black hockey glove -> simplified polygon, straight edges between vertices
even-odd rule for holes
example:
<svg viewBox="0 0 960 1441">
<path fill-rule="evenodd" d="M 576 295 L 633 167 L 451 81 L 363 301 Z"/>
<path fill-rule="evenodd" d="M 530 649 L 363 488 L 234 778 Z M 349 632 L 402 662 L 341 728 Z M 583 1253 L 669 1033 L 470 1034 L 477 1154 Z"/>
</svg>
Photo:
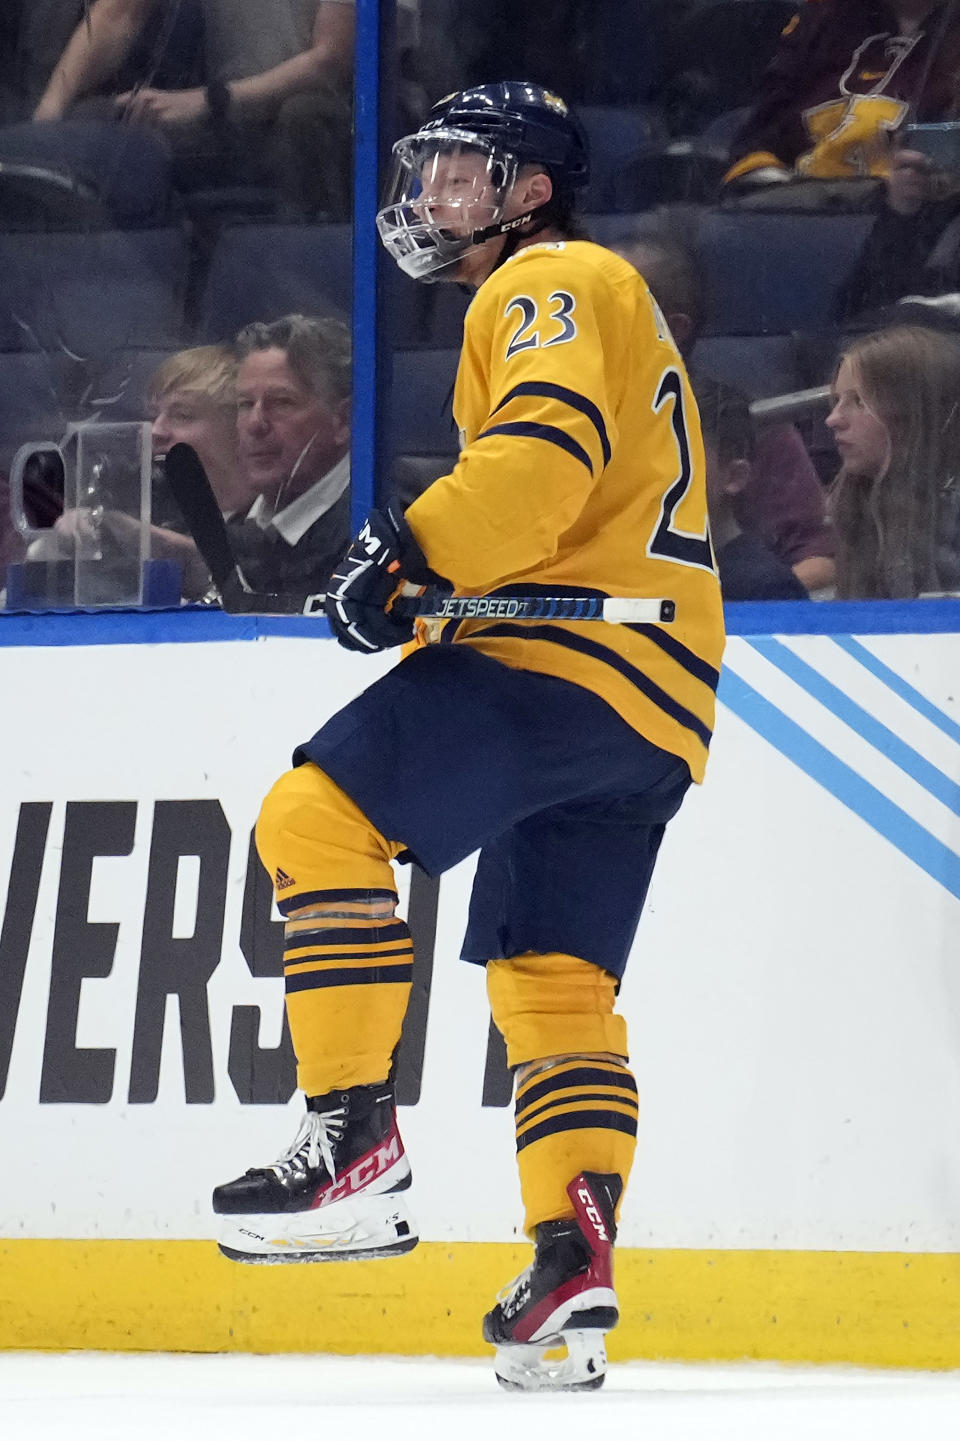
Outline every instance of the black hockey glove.
<svg viewBox="0 0 960 1441">
<path fill-rule="evenodd" d="M 438 584 L 448 590 L 450 584 L 430 570 L 423 555 L 402 518 L 396 519 L 389 508 L 385 512 L 373 510 L 329 579 L 325 604 L 328 620 L 340 644 L 349 649 L 371 653 L 397 646 L 409 641 L 414 636 L 414 619 L 395 616 L 390 608 L 404 580 L 418 584 Z"/>
</svg>

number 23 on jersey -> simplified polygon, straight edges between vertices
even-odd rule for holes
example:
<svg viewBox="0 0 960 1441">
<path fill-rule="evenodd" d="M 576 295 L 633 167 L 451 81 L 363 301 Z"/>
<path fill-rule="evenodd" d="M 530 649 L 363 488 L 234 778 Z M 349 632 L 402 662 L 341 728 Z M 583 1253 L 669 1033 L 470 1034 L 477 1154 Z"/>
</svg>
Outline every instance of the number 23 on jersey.
<svg viewBox="0 0 960 1441">
<path fill-rule="evenodd" d="M 576 305 L 575 297 L 566 290 L 556 290 L 549 295 L 547 314 L 542 314 L 537 303 L 530 296 L 518 295 L 508 302 L 505 311 L 507 318 L 516 313 L 516 327 L 505 352 L 505 360 L 509 360 L 519 352 L 567 343 L 573 340 L 578 332 L 573 316 Z"/>
</svg>

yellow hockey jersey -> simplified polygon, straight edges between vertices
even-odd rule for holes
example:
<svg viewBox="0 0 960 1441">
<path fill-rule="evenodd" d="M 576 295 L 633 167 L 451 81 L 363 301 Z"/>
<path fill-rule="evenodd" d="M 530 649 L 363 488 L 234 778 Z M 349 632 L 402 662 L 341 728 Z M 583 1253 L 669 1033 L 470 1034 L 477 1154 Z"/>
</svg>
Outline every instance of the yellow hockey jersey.
<svg viewBox="0 0 960 1441">
<path fill-rule="evenodd" d="M 714 702 L 724 638 L 721 597 L 707 521 L 704 452 L 697 410 L 681 358 L 644 281 L 626 261 L 592 242 L 566 241 L 531 245 L 508 260 L 479 288 L 467 314 L 453 407 L 463 449 L 453 470 L 433 483 L 406 511 L 406 519 L 430 566 L 451 581 L 459 595 L 489 594 L 505 587 L 541 594 L 600 592 L 606 595 L 673 599 L 677 616 L 671 624 L 470 621 L 445 624 L 441 639 L 470 644 L 507 665 L 566 679 L 597 694 L 648 740 L 686 760 L 695 780 L 701 781 L 714 717 Z"/>
</svg>

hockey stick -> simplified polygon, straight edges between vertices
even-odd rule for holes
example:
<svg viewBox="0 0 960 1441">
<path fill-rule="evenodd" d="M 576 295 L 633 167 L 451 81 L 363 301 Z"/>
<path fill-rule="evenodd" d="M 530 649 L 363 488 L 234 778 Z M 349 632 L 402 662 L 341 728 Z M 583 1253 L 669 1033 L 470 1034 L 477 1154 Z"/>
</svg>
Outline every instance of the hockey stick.
<svg viewBox="0 0 960 1441">
<path fill-rule="evenodd" d="M 231 546 L 227 529 L 203 466 L 192 448 L 180 442 L 167 453 L 164 470 L 170 489 L 215 583 L 225 612 L 233 614 L 322 616 L 325 594 L 305 591 L 279 593 L 254 591 L 245 580 Z M 453 596 L 434 587 L 420 593 L 397 597 L 391 609 L 401 617 L 429 619 L 540 619 L 601 620 L 610 623 L 669 623 L 675 616 L 675 602 L 667 599 L 501 595 L 474 597 Z"/>
</svg>

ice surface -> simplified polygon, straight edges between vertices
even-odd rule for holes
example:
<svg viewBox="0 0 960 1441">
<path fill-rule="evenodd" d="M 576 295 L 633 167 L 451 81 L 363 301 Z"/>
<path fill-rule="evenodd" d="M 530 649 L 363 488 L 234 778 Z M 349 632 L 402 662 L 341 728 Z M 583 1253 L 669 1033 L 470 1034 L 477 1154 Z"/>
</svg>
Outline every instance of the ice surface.
<svg viewBox="0 0 960 1441">
<path fill-rule="evenodd" d="M 783 1367 L 767 1365 L 673 1365 L 637 1363 L 612 1367 L 603 1392 L 582 1395 L 518 1396 L 499 1391 L 488 1362 L 418 1359 L 5 1353 L 0 1356 L 0 1436 L 6 1441 L 248 1441 L 303 1435 L 329 1441 L 423 1441 L 434 1436 L 465 1441 L 491 1441 L 508 1426 L 518 1441 L 571 1441 L 598 1435 L 630 1441 L 901 1441 L 906 1435 L 922 1441 L 955 1441 L 960 1433 L 960 1374 L 908 1373 Z"/>
</svg>

